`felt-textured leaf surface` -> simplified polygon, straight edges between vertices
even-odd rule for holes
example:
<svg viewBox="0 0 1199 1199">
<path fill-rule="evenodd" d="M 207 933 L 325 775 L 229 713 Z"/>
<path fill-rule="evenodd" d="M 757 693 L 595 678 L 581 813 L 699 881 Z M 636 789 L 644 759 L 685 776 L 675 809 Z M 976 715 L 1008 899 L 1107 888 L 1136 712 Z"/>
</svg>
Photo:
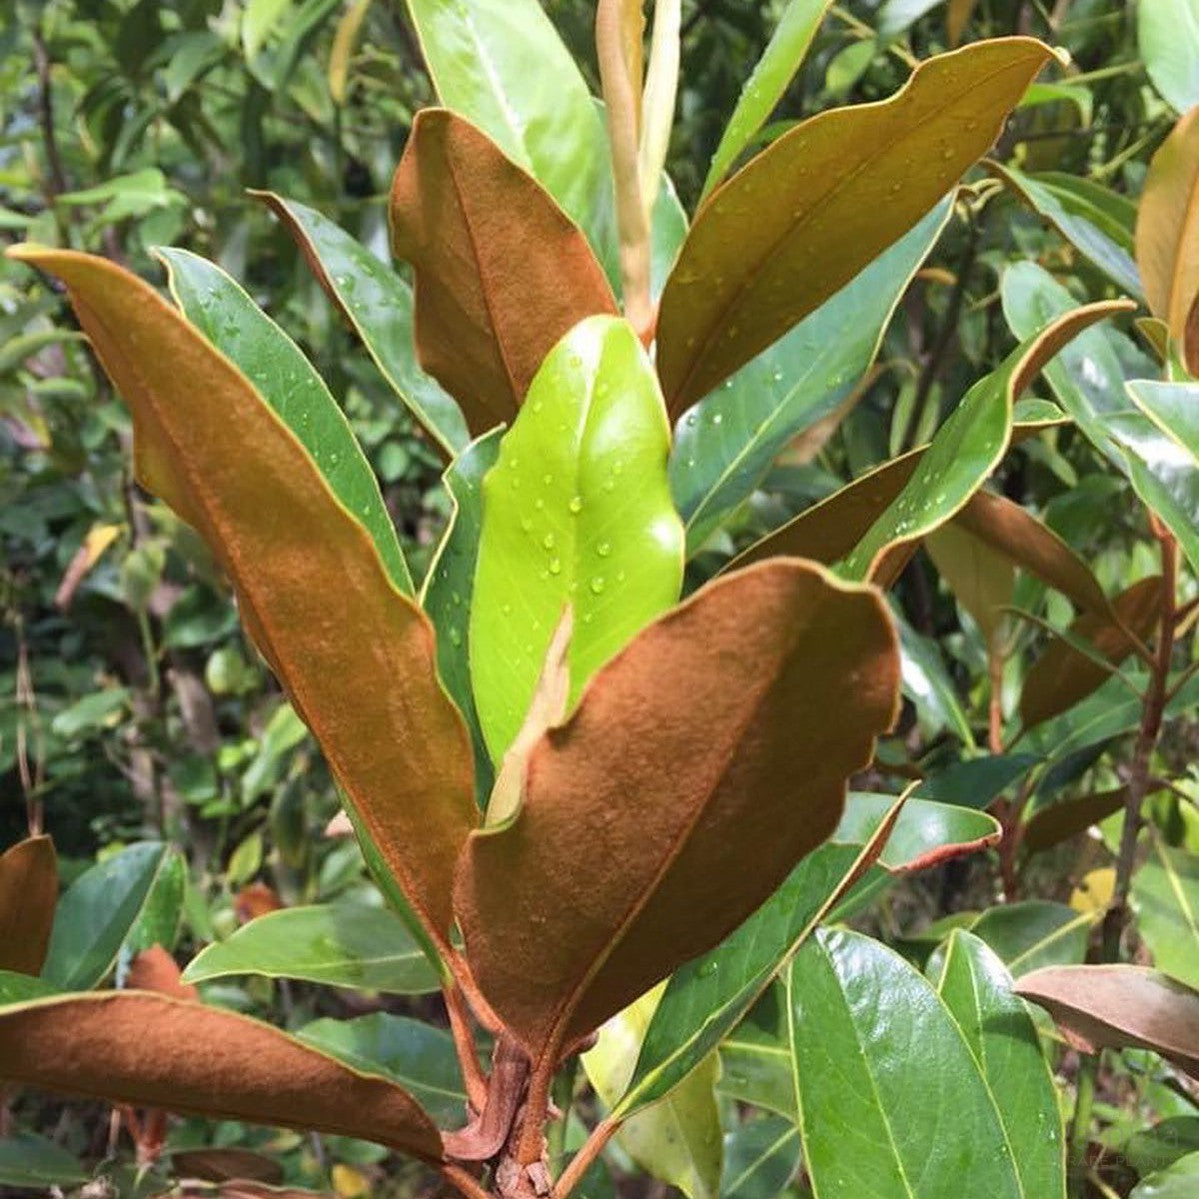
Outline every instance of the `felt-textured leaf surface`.
<svg viewBox="0 0 1199 1199">
<path fill-rule="evenodd" d="M 1147 833 L 1149 854 L 1134 876 L 1131 898 L 1137 917 L 1139 930 L 1150 950 L 1158 968 L 1193 986 L 1199 986 L 1199 856 L 1182 849 L 1168 846 L 1156 829 L 1150 828 Z"/>
<path fill-rule="evenodd" d="M 52 1193 L 49 1188 L 74 1187 L 87 1182 L 90 1176 L 77 1157 L 56 1143 L 30 1132 L 11 1130 L 0 1142 L 0 1184 L 14 1187 L 35 1189 L 43 1193 Z"/>
<path fill-rule="evenodd" d="M 23 248 L 9 253 L 51 271 L 66 282 L 82 324 L 134 415 L 136 463 L 140 480 L 201 532 L 234 582 L 247 625 L 317 738 L 335 775 L 422 920 L 441 941 L 449 924 L 451 873 L 459 850 L 476 819 L 468 736 L 452 703 L 436 681 L 432 628 L 420 610 L 394 587 L 364 529 L 336 500 L 312 459 L 240 372 L 141 281 L 103 260 L 69 252 Z"/>
<path fill-rule="evenodd" d="M 441 1159 L 440 1135 L 410 1094 L 382 1077 L 360 1073 L 271 1026 L 237 1014 L 147 992 L 126 991 L 55 997 L 0 1008 L 0 1053 L 6 1080 L 62 1093 L 215 1118 L 240 1120 L 370 1139 L 431 1162 Z"/>
<path fill-rule="evenodd" d="M 347 1020 L 322 1018 L 310 1023 L 297 1030 L 296 1038 L 365 1073 L 384 1075 L 406 1089 L 441 1126 L 455 1126 L 465 1121 L 467 1101 L 451 1036 L 447 1031 L 408 1017 L 377 1012 Z"/>
<path fill-rule="evenodd" d="M 1020 978 L 1015 989 L 1025 998 L 1045 1008 L 1062 1027 L 1091 1047 L 1140 1047 L 1158 1052 L 1191 1076 L 1199 1079 L 1199 991 L 1154 969 L 1130 965 L 1047 967 Z"/>
<path fill-rule="evenodd" d="M 777 457 L 796 435 L 833 416 L 852 397 L 874 357 L 897 301 L 946 224 L 951 206 L 947 199 L 773 346 L 764 351 L 683 416 L 678 425 L 671 457 L 671 483 L 677 506 L 685 519 L 689 552 L 695 552 L 760 483 Z"/>
<path fill-rule="evenodd" d="M 338 501 L 365 527 L 393 584 L 408 595 L 413 591 L 412 579 L 378 484 L 344 414 L 300 348 L 253 301 L 247 293 L 216 265 L 186 250 L 164 249 L 157 253 L 168 269 L 170 289 L 182 313 L 208 341 L 233 362 L 280 419 L 301 442 Z"/>
<path fill-rule="evenodd" d="M 1185 112 L 1199 103 L 1199 13 L 1193 0 L 1152 0 L 1137 7 L 1137 35 L 1138 47 L 1150 78 L 1159 93 L 1179 112 Z"/>
<path fill-rule="evenodd" d="M 784 94 L 805 56 L 829 6 L 829 0 L 789 0 L 765 49 L 742 88 L 736 104 L 713 155 L 701 196 L 701 203 L 719 183 L 739 156 L 750 144 Z"/>
<path fill-rule="evenodd" d="M 973 386 L 938 431 L 925 453 L 919 457 L 909 479 L 838 568 L 848 579 L 893 578 L 895 568 L 887 563 L 961 511 L 1001 460 L 1012 439 L 1014 403 L 1056 352 L 1090 324 L 1132 306 L 1126 302 L 1090 304 L 1054 320 L 1011 352 L 1002 365 Z"/>
<path fill-rule="evenodd" d="M 724 1136 L 724 1166 L 720 1192 L 727 1199 L 772 1199 L 783 1191 L 798 1170 L 801 1159 L 801 1143 L 798 1130 L 793 1121 L 777 1116 L 769 1116 L 737 1125 Z"/>
<path fill-rule="evenodd" d="M 1150 310 L 1166 323 L 1177 345 L 1184 345 L 1188 315 L 1199 294 L 1199 107 L 1184 116 L 1153 156 L 1142 192 L 1136 227 L 1136 255 Z M 1199 9 L 1193 10 L 1199 40 Z M 1192 370 L 1199 370 L 1199 361 L 1191 359 Z"/>
<path fill-rule="evenodd" d="M 1028 671 L 1021 691 L 1020 712 L 1023 723 L 1030 727 L 1063 712 L 1096 690 L 1110 674 L 1064 639 L 1054 638 Z M 1161 609 L 1161 577 L 1155 576 L 1136 582 L 1114 599 L 1112 607 L 1120 622 L 1143 642 L 1148 639 L 1158 621 Z M 1104 614 L 1085 613 L 1070 624 L 1070 635 L 1095 649 L 1102 658 L 1116 666 L 1133 652 L 1133 644 L 1125 630 Z"/>
<path fill-rule="evenodd" d="M 573 609 L 573 630 L 568 657 L 571 705 L 589 678 L 644 625 L 676 602 L 683 580 L 683 530 L 672 504 L 667 475 L 669 435 L 654 371 L 632 327 L 618 318 L 594 317 L 573 328 L 551 351 L 529 389 L 527 402 L 501 443 L 497 465 L 483 480 L 483 516 L 470 617 L 470 666 L 481 727 L 495 762 L 503 755 L 523 720 L 552 635 L 568 603 Z"/>
<path fill-rule="evenodd" d="M 441 103 L 481 128 L 516 163 L 536 178 L 585 232 L 613 279 L 617 278 L 615 229 L 608 148 L 602 117 L 573 58 L 537 0 L 408 0 L 407 8 L 416 29 L 427 68 Z"/>
<path fill-rule="evenodd" d="M 198 983 L 231 976 L 250 975 L 297 979 L 339 987 L 403 994 L 422 994 L 438 989 L 438 976 L 401 921 L 388 910 L 345 902 L 287 908 L 258 917 L 235 931 L 228 939 L 208 946 L 193 959 L 185 973 L 187 982 Z"/>
<path fill-rule="evenodd" d="M 58 890 L 57 860 L 52 841 L 47 835 L 28 837 L 8 848 L 0 857 L 0 970 L 36 976 L 41 970 L 45 959 L 54 921 Z"/>
<path fill-rule="evenodd" d="M 1053 226 L 1064 239 L 1076 248 L 1121 289 L 1139 300 L 1144 293 L 1136 262 L 1121 240 L 1114 238 L 1102 227 L 1078 212 L 1077 206 L 1063 202 L 1057 189 L 1013 167 L 991 162 L 988 168 L 1022 200 Z"/>
<path fill-rule="evenodd" d="M 1003 964 L 981 939 L 958 929 L 950 934 L 936 990 L 966 1039 L 981 1074 L 996 1103 L 1024 1196 L 1049 1198 L 1065 1196 L 1066 1176 L 1062 1119 L 1053 1082 L 1035 1027 L 1022 1001 L 1013 994 L 1013 980 Z"/>
<path fill-rule="evenodd" d="M 1015 1199 L 1026 1196 L 1015 1158 L 1025 1147 L 1010 1145 L 999 1111 L 1009 1097 L 990 1092 L 963 1033 L 930 984 L 894 951 L 855 932 L 821 930 L 802 947 L 785 976 L 789 1035 L 805 1167 L 815 1191 L 825 1199 L 859 1199 L 864 1193 L 884 1199 L 959 1195 L 965 1178 L 974 1194 Z"/>
<path fill-rule="evenodd" d="M 453 504 L 453 513 L 421 589 L 421 604 L 436 628 L 436 650 L 439 676 L 470 729 L 475 766 L 475 785 L 477 802 L 483 807 L 494 779 L 491 759 L 483 737 L 475 702 L 470 663 L 470 619 L 483 516 L 482 480 L 498 459 L 502 429 L 497 429 L 471 443 L 448 467 L 441 478 Z"/>
<path fill-rule="evenodd" d="M 570 722 L 550 732 L 530 757 L 526 803 L 510 826 L 473 836 L 460 865 L 455 904 L 476 979 L 487 998 L 537 1060 L 597 1026 L 683 962 L 713 947 L 776 889 L 799 861 L 834 831 L 844 805 L 845 779 L 871 758 L 873 738 L 894 719 L 899 680 L 894 630 L 876 591 L 840 584 L 811 564 L 777 560 L 717 581 L 650 626 L 595 677 Z"/>
<path fill-rule="evenodd" d="M 157 842 L 141 842 L 130 846 L 85 871 L 65 892 L 59 902 L 41 976 L 59 990 L 86 990 L 97 985 L 111 970 L 122 944 L 140 914 L 166 856 L 166 846 Z"/>
<path fill-rule="evenodd" d="M 1031 38 L 998 39 L 942 55 L 921 65 L 901 92 L 887 101 L 824 112 L 782 136 L 713 194 L 699 212 L 662 297 L 658 328 L 658 364 L 670 412 L 678 415 L 812 311 L 926 214 L 994 141 L 1008 113 L 1046 60 L 1048 49 Z"/>
<path fill-rule="evenodd" d="M 428 108 L 417 114 L 389 196 L 394 252 L 412 264 L 415 274 L 415 337 L 420 362 L 458 401 L 473 436 L 513 419 L 534 376 L 549 350 L 585 316 L 617 312 L 609 285 L 585 238 L 540 186 L 473 125 L 449 111 Z"/>
<path fill-rule="evenodd" d="M 459 405 L 417 363 L 413 331 L 413 290 L 403 278 L 330 219 L 314 209 L 270 192 L 251 192 L 270 207 L 293 238 L 322 288 L 353 328 L 386 381 L 444 453 L 451 457 L 465 449 L 470 437 Z"/>
</svg>

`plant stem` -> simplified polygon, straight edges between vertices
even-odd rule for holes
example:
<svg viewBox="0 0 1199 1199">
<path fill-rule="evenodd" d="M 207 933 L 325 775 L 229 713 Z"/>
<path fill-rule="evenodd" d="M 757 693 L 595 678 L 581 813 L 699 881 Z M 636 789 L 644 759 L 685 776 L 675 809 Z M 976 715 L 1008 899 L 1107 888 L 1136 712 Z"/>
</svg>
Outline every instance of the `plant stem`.
<svg viewBox="0 0 1199 1199">
<path fill-rule="evenodd" d="M 461 1068 L 469 1102 L 475 1113 L 481 1112 L 487 1097 L 487 1082 L 479 1062 L 477 1049 L 465 1000 L 458 983 L 451 983 L 444 988 L 443 994 L 455 1047 Z"/>
<path fill-rule="evenodd" d="M 1098 1055 L 1086 1055 L 1081 1060 L 1076 1085 L 1076 1101 L 1071 1126 L 1068 1149 L 1068 1193 L 1072 1199 L 1080 1197 L 1086 1178 L 1086 1156 L 1090 1141 L 1090 1129 L 1099 1059 Z"/>
<path fill-rule="evenodd" d="M 605 1119 L 594 1129 L 584 1144 L 563 1172 L 554 1189 L 554 1199 L 565 1199 L 581 1179 L 620 1127 L 620 1122 L 609 1119 Z"/>
<path fill-rule="evenodd" d="M 468 1199 L 493 1199 L 493 1197 L 483 1185 L 464 1167 L 450 1163 L 445 1163 L 439 1168 L 442 1177 Z"/>
</svg>

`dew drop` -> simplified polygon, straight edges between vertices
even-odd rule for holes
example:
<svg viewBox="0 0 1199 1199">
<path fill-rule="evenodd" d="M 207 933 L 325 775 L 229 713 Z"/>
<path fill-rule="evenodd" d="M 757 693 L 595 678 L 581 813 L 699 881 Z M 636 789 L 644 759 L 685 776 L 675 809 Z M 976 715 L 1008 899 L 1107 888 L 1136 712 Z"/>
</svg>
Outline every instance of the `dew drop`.
<svg viewBox="0 0 1199 1199">
<path fill-rule="evenodd" d="M 549 574 L 556 576 L 561 573 L 561 562 L 559 558 L 556 557 L 551 559 L 548 565 Z"/>
<path fill-rule="evenodd" d="M 545 534 L 542 540 L 543 547 L 547 550 L 552 550 L 555 545 L 555 536 L 551 531 Z"/>
<path fill-rule="evenodd" d="M 604 541 L 598 544 L 596 553 L 601 557 L 607 557 L 611 551 L 611 543 Z"/>
<path fill-rule="evenodd" d="M 582 510 L 583 502 L 580 496 L 576 495 L 569 502 L 568 508 L 571 513 L 576 515 Z"/>
</svg>

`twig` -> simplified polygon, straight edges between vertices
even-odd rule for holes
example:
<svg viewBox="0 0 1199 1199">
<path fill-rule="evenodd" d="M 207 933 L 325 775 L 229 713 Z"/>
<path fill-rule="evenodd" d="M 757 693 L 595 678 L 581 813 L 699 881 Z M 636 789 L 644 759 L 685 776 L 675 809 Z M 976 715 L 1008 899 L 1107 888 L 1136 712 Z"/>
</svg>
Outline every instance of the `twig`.
<svg viewBox="0 0 1199 1199">
<path fill-rule="evenodd" d="M 487 1082 L 479 1063 L 477 1050 L 464 997 L 458 983 L 450 983 L 444 990 L 444 998 L 452 1034 L 470 1104 L 476 1113 L 481 1112 L 487 1096 Z"/>
<path fill-rule="evenodd" d="M 1080 1063 L 1076 1084 L 1076 1098 L 1068 1145 L 1068 1177 L 1069 1193 L 1073 1199 L 1081 1194 L 1086 1177 L 1086 1157 L 1090 1141 L 1090 1129 L 1099 1059 L 1099 1054 L 1084 1056 Z"/>
<path fill-rule="evenodd" d="M 445 1163 L 439 1168 L 442 1177 L 468 1199 L 494 1199 L 483 1185 L 464 1167 L 450 1163 Z"/>
<path fill-rule="evenodd" d="M 560 1177 L 554 1189 L 554 1199 L 565 1199 L 579 1182 L 620 1127 L 620 1122 L 607 1118 L 597 1125 Z"/>
</svg>

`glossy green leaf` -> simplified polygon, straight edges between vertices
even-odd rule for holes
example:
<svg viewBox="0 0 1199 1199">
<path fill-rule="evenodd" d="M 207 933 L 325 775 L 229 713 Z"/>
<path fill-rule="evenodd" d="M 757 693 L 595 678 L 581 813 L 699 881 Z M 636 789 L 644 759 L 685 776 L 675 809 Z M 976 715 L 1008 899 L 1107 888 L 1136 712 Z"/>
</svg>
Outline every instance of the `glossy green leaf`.
<svg viewBox="0 0 1199 1199">
<path fill-rule="evenodd" d="M 405 1088 L 441 1126 L 457 1126 L 465 1121 L 467 1102 L 452 1038 L 447 1031 L 408 1017 L 378 1012 L 348 1020 L 319 1019 L 303 1026 L 295 1034 L 297 1038 L 365 1073 L 383 1075 Z"/>
<path fill-rule="evenodd" d="M 1130 1194 L 1130 1199 L 1191 1199 L 1199 1188 L 1199 1152 L 1195 1152 L 1180 1159 L 1172 1165 L 1141 1180 Z"/>
<path fill-rule="evenodd" d="M 1011 974 L 984 942 L 971 934 L 958 929 L 950 935 L 937 985 L 938 994 L 964 1035 L 983 1078 L 995 1101 L 1020 1182 L 1020 1193 L 1030 1199 L 1051 1199 L 1065 1195 L 1064 1135 L 1057 1095 L 1035 1026 L 1022 1001 L 1013 994 Z"/>
<path fill-rule="evenodd" d="M 393 583 L 406 594 L 413 593 L 413 582 L 377 482 L 345 416 L 300 348 L 253 301 L 247 293 L 216 265 L 186 250 L 164 249 L 157 252 L 169 270 L 171 291 L 185 317 L 250 380 L 265 401 L 303 444 L 341 504 L 365 527 Z"/>
<path fill-rule="evenodd" d="M 797 1125 L 798 1117 L 786 1018 L 785 988 L 781 980 L 776 979 L 734 1031 L 724 1038 L 720 1045 L 722 1071 L 718 1086 L 719 1093 L 786 1118 L 793 1127 Z"/>
<path fill-rule="evenodd" d="M 1194 0 L 1147 0 L 1137 6 L 1137 38 L 1139 50 L 1151 80 L 1158 91 L 1178 112 L 1183 113 L 1199 103 L 1199 4 Z"/>
<path fill-rule="evenodd" d="M 993 845 L 1000 839 L 1001 829 L 997 821 L 986 812 L 910 797 L 902 807 L 878 858 L 878 864 L 892 872 L 909 873 L 927 869 L 946 860 Z M 892 796 L 864 793 L 853 793 L 833 839 L 866 846 L 876 829 L 882 826 L 894 800 Z"/>
<path fill-rule="evenodd" d="M 741 153 L 746 149 L 784 94 L 805 56 L 829 6 L 829 0 L 789 0 L 762 55 L 743 86 L 736 105 L 712 158 L 701 196 L 701 204 L 722 179 Z"/>
<path fill-rule="evenodd" d="M 805 1166 L 815 1191 L 825 1199 L 859 1199 L 866 1194 L 886 1199 L 959 1195 L 966 1178 L 972 1192 L 994 1199 L 1026 1199 L 1015 1157 L 1026 1149 L 1009 1143 L 1000 1113 L 1011 1097 L 989 1091 L 964 1035 L 929 983 L 895 952 L 857 933 L 821 930 L 800 950 L 786 976 L 789 1030 Z M 901 1021 L 888 1016 L 901 1010 Z"/>
<path fill-rule="evenodd" d="M 470 438 L 457 402 L 417 363 L 413 333 L 413 293 L 408 283 L 367 248 L 318 211 L 270 192 L 253 193 L 271 207 L 290 233 L 325 292 L 350 323 L 386 381 L 444 453 L 451 457 L 465 449 Z"/>
<path fill-rule="evenodd" d="M 1116 788 L 1055 803 L 1036 809 L 1025 823 L 1021 845 L 1029 853 L 1040 852 L 1053 847 L 1087 830 L 1121 809 L 1126 799 L 1126 788 Z"/>
<path fill-rule="evenodd" d="M 576 64 L 537 0 L 406 0 L 429 72 L 441 103 L 483 129 L 516 163 L 538 179 L 586 234 L 612 281 L 619 278 L 608 146 L 601 115 Z"/>
<path fill-rule="evenodd" d="M 88 1181 L 90 1175 L 75 1156 L 54 1142 L 30 1132 L 12 1131 L 0 1140 L 0 1185 L 24 1188 L 34 1188 L 40 1193 L 53 1193 L 49 1188 L 74 1187 Z"/>
<path fill-rule="evenodd" d="M 275 27 L 292 5 L 292 0 L 247 0 L 241 24 L 241 39 L 247 58 L 254 58 Z"/>
<path fill-rule="evenodd" d="M 662 298 L 658 326 L 658 364 L 669 409 L 677 416 L 823 303 L 929 211 L 993 141 L 1004 118 L 1045 61 L 1048 50 L 1033 39 L 995 39 L 923 62 L 903 90 L 886 102 L 828 111 L 787 132 L 719 189 L 699 212 Z"/>
<path fill-rule="evenodd" d="M 1040 759 L 1032 754 L 1009 754 L 1005 755 L 991 755 L 963 760 L 929 775 L 913 794 L 917 797 L 981 810 L 986 808 L 1001 794 L 1027 775 Z"/>
<path fill-rule="evenodd" d="M 1131 899 L 1138 917 L 1138 929 L 1153 955 L 1155 966 L 1192 986 L 1199 987 L 1199 856 L 1166 844 L 1155 828 L 1148 829 L 1149 854 L 1134 875 Z"/>
<path fill-rule="evenodd" d="M 1137 299 L 1143 299 L 1144 294 L 1137 266 L 1127 248 L 1097 224 L 1080 212 L 1077 205 L 1062 201 L 1057 190 L 1015 168 L 992 163 L 991 168 L 1017 195 L 1047 221 L 1068 241 L 1123 290 Z"/>
<path fill-rule="evenodd" d="M 251 975 L 295 979 L 360 990 L 420 995 L 437 989 L 439 980 L 422 952 L 400 920 L 387 910 L 347 903 L 287 908 L 258 917 L 234 932 L 227 940 L 212 944 L 201 951 L 184 972 L 184 982 L 199 983 L 230 976 Z"/>
<path fill-rule="evenodd" d="M 173 952 L 182 921 L 184 900 L 187 883 L 187 862 L 179 850 L 172 847 L 168 849 L 155 877 L 137 920 L 126 938 L 121 950 L 122 958 L 132 958 L 155 944 Z"/>
<path fill-rule="evenodd" d="M 475 703 L 470 664 L 470 621 L 483 518 L 483 479 L 498 459 L 502 429 L 496 429 L 471 443 L 448 467 L 441 478 L 453 504 L 453 514 L 421 589 L 421 603 L 437 630 L 437 661 L 440 678 L 470 728 L 475 764 L 476 798 L 482 807 L 494 781 L 492 763 L 483 736 Z"/>
<path fill-rule="evenodd" d="M 678 425 L 670 464 L 673 495 L 686 523 L 688 550 L 693 554 L 761 482 L 778 455 L 797 434 L 836 413 L 854 391 L 875 356 L 897 302 L 944 227 L 951 207 L 948 198 L 786 335 L 731 377 L 721 388 L 687 412 Z"/>
<path fill-rule="evenodd" d="M 720 1190 L 723 1199 L 773 1199 L 782 1192 L 798 1170 L 801 1159 L 801 1144 L 799 1132 L 793 1121 L 775 1115 L 740 1123 L 724 1137 L 724 1167 Z"/>
<path fill-rule="evenodd" d="M 8 970 L 0 970 L 0 1005 L 19 1003 L 56 994 L 59 989 L 43 979 Z"/>
<path fill-rule="evenodd" d="M 1033 176 L 1034 181 L 1052 193 L 1067 210 L 1090 221 L 1128 253 L 1133 251 L 1137 206 L 1129 197 L 1113 190 L 1089 176 L 1050 171 L 1042 171 Z"/>
<path fill-rule="evenodd" d="M 1166 1169 L 1181 1158 L 1191 1154 L 1199 1155 L 1199 1115 L 1168 1117 L 1151 1127 L 1138 1130 L 1120 1147 L 1121 1154 L 1138 1173 L 1143 1175 Z"/>
<path fill-rule="evenodd" d="M 128 847 L 85 871 L 60 898 L 41 978 L 60 990 L 86 990 L 95 986 L 109 973 L 124 940 L 138 918 L 167 855 L 167 847 L 157 842 L 142 842 Z"/>
<path fill-rule="evenodd" d="M 547 357 L 511 430 L 502 439 L 497 465 L 483 481 L 484 510 L 470 622 L 470 665 L 481 726 L 494 761 L 499 761 L 523 720 L 551 637 L 566 604 L 572 605 L 574 633 L 568 655 L 571 704 L 589 678 L 643 626 L 677 601 L 682 579 L 682 527 L 671 503 L 666 468 L 669 434 L 653 370 L 631 327 L 619 319 L 595 316 L 577 325 Z"/>
<path fill-rule="evenodd" d="M 1013 976 L 1018 977 L 1045 966 L 1076 964 L 1084 959 L 1090 930 L 1096 920 L 1092 913 L 1081 914 L 1066 905 L 1044 900 L 1029 900 L 992 908 L 982 914 L 968 930 L 988 945 L 999 957 Z"/>
<path fill-rule="evenodd" d="M 932 735 L 948 728 L 967 746 L 974 748 L 975 739 L 967 716 L 937 644 L 915 631 L 898 613 L 896 619 L 900 634 L 903 694 L 914 704 L 921 727 Z"/>
</svg>

